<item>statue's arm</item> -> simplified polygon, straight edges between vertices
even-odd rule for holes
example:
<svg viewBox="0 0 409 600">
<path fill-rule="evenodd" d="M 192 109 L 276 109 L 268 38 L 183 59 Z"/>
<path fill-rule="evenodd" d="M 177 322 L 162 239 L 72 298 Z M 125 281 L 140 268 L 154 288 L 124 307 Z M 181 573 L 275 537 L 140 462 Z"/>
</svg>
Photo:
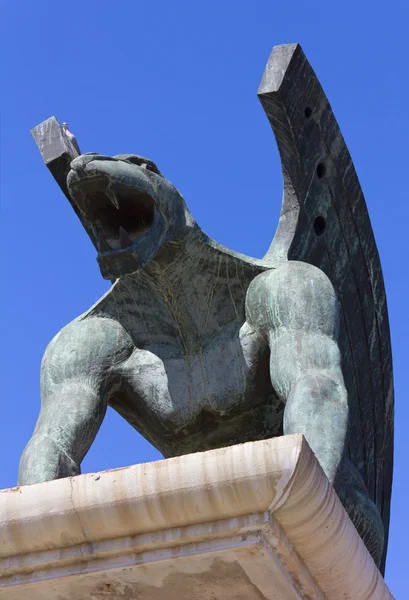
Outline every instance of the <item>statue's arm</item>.
<svg viewBox="0 0 409 600">
<path fill-rule="evenodd" d="M 66 327 L 50 342 L 43 357 L 41 369 L 41 409 L 34 432 L 21 457 L 19 473 L 19 484 L 23 485 L 51 480 L 79 474 L 81 462 L 93 442 L 105 415 L 111 389 L 115 381 L 115 367 L 128 358 L 133 350 L 133 346 L 123 329 L 114 320 L 98 317 L 74 321 Z"/>
<path fill-rule="evenodd" d="M 332 284 L 324 273 L 315 267 L 301 262 L 289 262 L 276 269 L 259 275 L 249 287 L 246 303 L 247 321 L 267 338 L 270 349 L 270 374 L 273 387 L 285 403 L 284 422 L 284 434 L 303 433 L 315 453 L 329 480 L 333 483 L 345 448 L 348 422 L 348 402 L 341 366 L 341 357 L 337 342 L 338 318 L 338 303 Z"/>
</svg>

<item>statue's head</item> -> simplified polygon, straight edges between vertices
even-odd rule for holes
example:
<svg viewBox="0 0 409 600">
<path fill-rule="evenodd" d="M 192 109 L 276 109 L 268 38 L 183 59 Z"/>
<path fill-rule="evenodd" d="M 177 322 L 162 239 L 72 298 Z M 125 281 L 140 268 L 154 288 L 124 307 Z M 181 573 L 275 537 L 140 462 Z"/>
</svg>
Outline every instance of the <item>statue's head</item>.
<svg viewBox="0 0 409 600">
<path fill-rule="evenodd" d="M 125 154 L 109 157 L 89 152 L 73 160 L 67 179 L 68 190 L 73 201 L 77 206 L 80 218 L 88 231 L 92 231 L 98 242 L 98 261 L 103 277 L 107 279 L 114 279 L 137 271 L 155 257 L 167 242 L 181 239 L 189 229 L 193 222 L 181 195 L 173 185 L 163 177 L 155 164 L 151 161 L 135 155 Z"/>
</svg>

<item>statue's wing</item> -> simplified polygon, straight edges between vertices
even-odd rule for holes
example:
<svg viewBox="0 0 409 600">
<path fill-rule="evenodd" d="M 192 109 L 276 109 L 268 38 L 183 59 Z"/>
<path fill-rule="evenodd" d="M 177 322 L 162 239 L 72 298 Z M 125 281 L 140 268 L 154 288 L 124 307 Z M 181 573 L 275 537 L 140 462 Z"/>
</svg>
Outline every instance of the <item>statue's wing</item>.
<svg viewBox="0 0 409 600">
<path fill-rule="evenodd" d="M 393 407 L 394 401 L 390 336 L 385 292 L 380 262 L 364 197 L 349 153 L 329 103 L 299 44 L 274 47 L 267 65 L 258 94 L 276 138 L 283 168 L 284 194 L 279 226 L 265 260 L 271 267 L 286 259 L 305 261 L 322 269 L 330 278 L 338 294 L 342 316 L 340 341 L 344 375 L 350 402 L 350 431 L 349 454 L 362 474 L 369 492 L 379 509 L 388 533 L 393 459 Z"/>
</svg>

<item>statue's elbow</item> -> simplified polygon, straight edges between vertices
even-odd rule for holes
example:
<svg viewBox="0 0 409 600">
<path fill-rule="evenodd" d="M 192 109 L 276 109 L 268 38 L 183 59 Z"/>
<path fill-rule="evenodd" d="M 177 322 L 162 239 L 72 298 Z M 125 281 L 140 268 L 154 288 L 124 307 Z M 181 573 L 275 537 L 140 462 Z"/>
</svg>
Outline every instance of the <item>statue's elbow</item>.
<svg viewBox="0 0 409 600">
<path fill-rule="evenodd" d="M 291 395 L 297 398 L 297 402 L 307 402 L 314 407 L 317 411 L 330 412 L 336 412 L 340 420 L 340 424 L 346 429 L 349 415 L 348 398 L 347 392 L 340 369 L 320 369 L 314 368 L 305 372 L 299 377 L 292 390 Z"/>
</svg>

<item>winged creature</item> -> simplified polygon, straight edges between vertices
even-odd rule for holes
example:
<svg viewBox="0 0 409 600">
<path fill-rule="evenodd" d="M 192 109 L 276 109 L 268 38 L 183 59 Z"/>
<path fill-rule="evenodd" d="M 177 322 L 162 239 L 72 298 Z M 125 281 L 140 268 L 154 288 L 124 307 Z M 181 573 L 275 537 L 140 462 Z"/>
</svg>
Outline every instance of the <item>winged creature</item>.
<svg viewBox="0 0 409 600">
<path fill-rule="evenodd" d="M 79 474 L 81 462 L 93 441 L 110 405 L 167 457 L 294 433 L 303 433 L 378 566 L 383 569 L 387 538 L 392 468 L 393 392 L 389 329 L 382 274 L 368 214 L 353 164 L 327 99 L 299 45 L 274 47 L 258 93 L 276 137 L 283 167 L 284 194 L 279 226 L 267 255 L 260 260 L 241 255 L 210 239 L 195 221 L 179 191 L 161 173 L 155 163 L 136 155 L 124 154 L 113 157 L 91 153 L 81 155 L 66 147 L 57 152 L 60 128 L 53 118 L 33 131 L 49 167 L 69 199 L 98 252 L 97 260 L 103 277 L 114 282 L 109 291 L 86 312 L 62 329 L 48 345 L 41 367 L 41 411 L 32 436 L 21 457 L 19 484 L 24 485 Z M 47 151 L 39 142 L 48 128 L 56 133 Z"/>
</svg>

